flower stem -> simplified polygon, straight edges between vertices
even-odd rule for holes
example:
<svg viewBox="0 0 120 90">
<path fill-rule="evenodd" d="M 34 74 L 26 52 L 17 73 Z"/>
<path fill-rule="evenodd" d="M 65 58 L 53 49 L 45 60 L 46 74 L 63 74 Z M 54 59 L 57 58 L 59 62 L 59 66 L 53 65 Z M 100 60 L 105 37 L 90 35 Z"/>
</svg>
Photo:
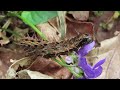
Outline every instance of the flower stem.
<svg viewBox="0 0 120 90">
<path fill-rule="evenodd" d="M 60 61 L 55 58 L 52 58 L 52 59 L 62 66 L 69 67 L 74 67 L 76 65 L 68 65 Z"/>
<path fill-rule="evenodd" d="M 57 60 L 56 58 L 52 58 L 53 60 L 56 61 L 57 63 L 60 64 L 61 66 L 65 66 L 70 72 L 73 73 L 74 76 L 76 76 L 78 79 L 81 75 L 80 75 L 73 71 L 72 69 L 73 67 L 67 67 L 71 65 L 67 65 L 61 56 L 60 55 L 59 57 L 61 61 Z M 61 62 L 61 61 L 63 61 Z"/>
</svg>

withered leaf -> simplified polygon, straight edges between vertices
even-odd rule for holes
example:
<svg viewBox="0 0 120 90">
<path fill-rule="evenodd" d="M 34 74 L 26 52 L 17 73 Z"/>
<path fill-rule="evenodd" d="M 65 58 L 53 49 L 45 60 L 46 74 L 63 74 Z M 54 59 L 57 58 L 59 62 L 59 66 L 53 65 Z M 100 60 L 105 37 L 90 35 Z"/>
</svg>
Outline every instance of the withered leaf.
<svg viewBox="0 0 120 90">
<path fill-rule="evenodd" d="M 53 77 L 46 75 L 36 71 L 24 70 L 22 70 L 17 73 L 17 78 L 20 79 L 55 79 Z"/>
<path fill-rule="evenodd" d="M 106 60 L 104 64 L 101 66 L 103 66 L 103 70 L 102 74 L 97 78 L 100 79 L 120 79 L 120 69 L 119 71 L 120 65 L 120 33 L 119 35 L 114 37 L 110 39 L 105 40 L 101 42 L 101 46 L 94 49 L 89 53 L 87 57 L 90 62 L 92 62 L 93 65 L 99 61 L 100 60 L 106 58 Z"/>
<path fill-rule="evenodd" d="M 73 15 L 73 16 L 76 20 L 80 20 L 85 21 L 89 18 L 89 11 L 69 11 L 68 13 Z"/>
</svg>

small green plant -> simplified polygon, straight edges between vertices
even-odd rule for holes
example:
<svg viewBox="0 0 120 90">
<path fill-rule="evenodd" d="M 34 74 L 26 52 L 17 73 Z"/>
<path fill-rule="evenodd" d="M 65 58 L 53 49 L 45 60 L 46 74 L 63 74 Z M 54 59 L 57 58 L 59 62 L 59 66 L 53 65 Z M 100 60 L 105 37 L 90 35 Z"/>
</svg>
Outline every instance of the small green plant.
<svg viewBox="0 0 120 90">
<path fill-rule="evenodd" d="M 120 11 L 115 11 L 114 13 L 107 22 L 103 23 L 105 22 L 101 23 L 100 22 L 100 27 L 102 27 L 104 29 L 110 30 L 112 28 L 114 20 L 117 20 L 115 19 L 119 18 L 120 14 Z"/>
<path fill-rule="evenodd" d="M 55 11 L 23 11 L 17 12 L 19 11 L 15 11 L 13 12 L 9 12 L 8 15 L 12 16 L 16 16 L 21 19 L 21 20 L 32 28 L 33 28 L 34 31 L 41 37 L 43 38 L 41 39 L 47 40 L 46 36 L 38 29 L 35 25 L 46 22 L 50 19 L 56 16 L 57 16 L 57 12 Z"/>
<path fill-rule="evenodd" d="M 103 13 L 103 11 L 93 11 L 96 16 L 101 16 Z"/>
</svg>

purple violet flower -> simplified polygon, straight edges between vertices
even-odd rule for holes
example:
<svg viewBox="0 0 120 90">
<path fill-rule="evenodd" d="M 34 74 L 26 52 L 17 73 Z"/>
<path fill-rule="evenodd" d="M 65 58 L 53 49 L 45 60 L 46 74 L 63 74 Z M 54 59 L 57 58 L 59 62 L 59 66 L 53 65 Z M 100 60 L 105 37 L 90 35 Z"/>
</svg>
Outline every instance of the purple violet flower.
<svg viewBox="0 0 120 90">
<path fill-rule="evenodd" d="M 78 53 L 78 59 L 79 63 L 78 61 L 78 66 L 83 70 L 86 78 L 90 79 L 91 78 L 95 78 L 99 76 L 100 75 L 101 75 L 103 68 L 101 66 L 105 61 L 105 59 L 103 59 L 101 60 L 92 67 L 92 66 L 88 64 L 86 59 L 85 56 L 86 55 L 92 50 L 95 44 L 94 40 L 92 43 L 88 44 L 83 47 L 79 49 L 77 53 Z"/>
<path fill-rule="evenodd" d="M 83 70 L 86 78 L 90 79 L 91 78 L 95 78 L 99 76 L 100 74 L 101 76 L 102 70 L 103 70 L 101 66 L 105 61 L 105 59 L 101 60 L 96 64 L 92 67 L 93 66 L 91 66 L 87 63 L 86 58 L 82 57 L 83 58 L 79 58 L 79 62 L 78 66 Z"/>
<path fill-rule="evenodd" d="M 79 57 L 82 57 L 88 54 L 93 48 L 95 44 L 95 41 L 94 41 L 91 43 L 86 45 L 78 50 L 77 55 L 78 53 Z"/>
<path fill-rule="evenodd" d="M 101 75 L 103 69 L 101 65 L 105 62 L 105 59 L 103 59 L 96 63 L 93 67 L 87 63 L 87 61 L 85 57 L 93 48 L 95 44 L 95 41 L 94 41 L 91 43 L 86 45 L 79 49 L 77 53 L 78 55 L 78 66 L 83 70 L 84 74 L 83 78 L 78 78 L 81 79 L 90 79 L 95 78 Z M 66 63 L 70 64 L 71 62 L 72 64 L 73 60 L 71 56 L 67 56 L 66 59 Z"/>
</svg>

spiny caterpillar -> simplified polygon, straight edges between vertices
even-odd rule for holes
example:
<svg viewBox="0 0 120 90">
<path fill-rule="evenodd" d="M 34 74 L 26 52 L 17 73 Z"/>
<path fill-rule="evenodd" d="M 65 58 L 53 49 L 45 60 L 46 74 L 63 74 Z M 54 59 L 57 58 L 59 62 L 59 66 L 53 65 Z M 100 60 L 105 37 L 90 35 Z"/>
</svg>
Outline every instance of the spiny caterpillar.
<svg viewBox="0 0 120 90">
<path fill-rule="evenodd" d="M 46 58 L 48 58 L 55 57 L 59 55 L 68 55 L 69 52 L 76 51 L 81 47 L 84 45 L 89 43 L 92 42 L 92 37 L 90 35 L 84 34 L 80 35 L 81 34 L 77 35 L 77 36 L 70 39 L 61 41 L 59 42 L 45 43 L 45 42 L 41 44 L 41 41 L 29 40 L 23 41 L 25 42 L 20 44 L 23 44 L 21 45 L 28 48 L 28 53 L 31 53 L 28 55 L 32 56 L 30 55 L 35 54 L 37 56 L 42 56 Z"/>
</svg>

